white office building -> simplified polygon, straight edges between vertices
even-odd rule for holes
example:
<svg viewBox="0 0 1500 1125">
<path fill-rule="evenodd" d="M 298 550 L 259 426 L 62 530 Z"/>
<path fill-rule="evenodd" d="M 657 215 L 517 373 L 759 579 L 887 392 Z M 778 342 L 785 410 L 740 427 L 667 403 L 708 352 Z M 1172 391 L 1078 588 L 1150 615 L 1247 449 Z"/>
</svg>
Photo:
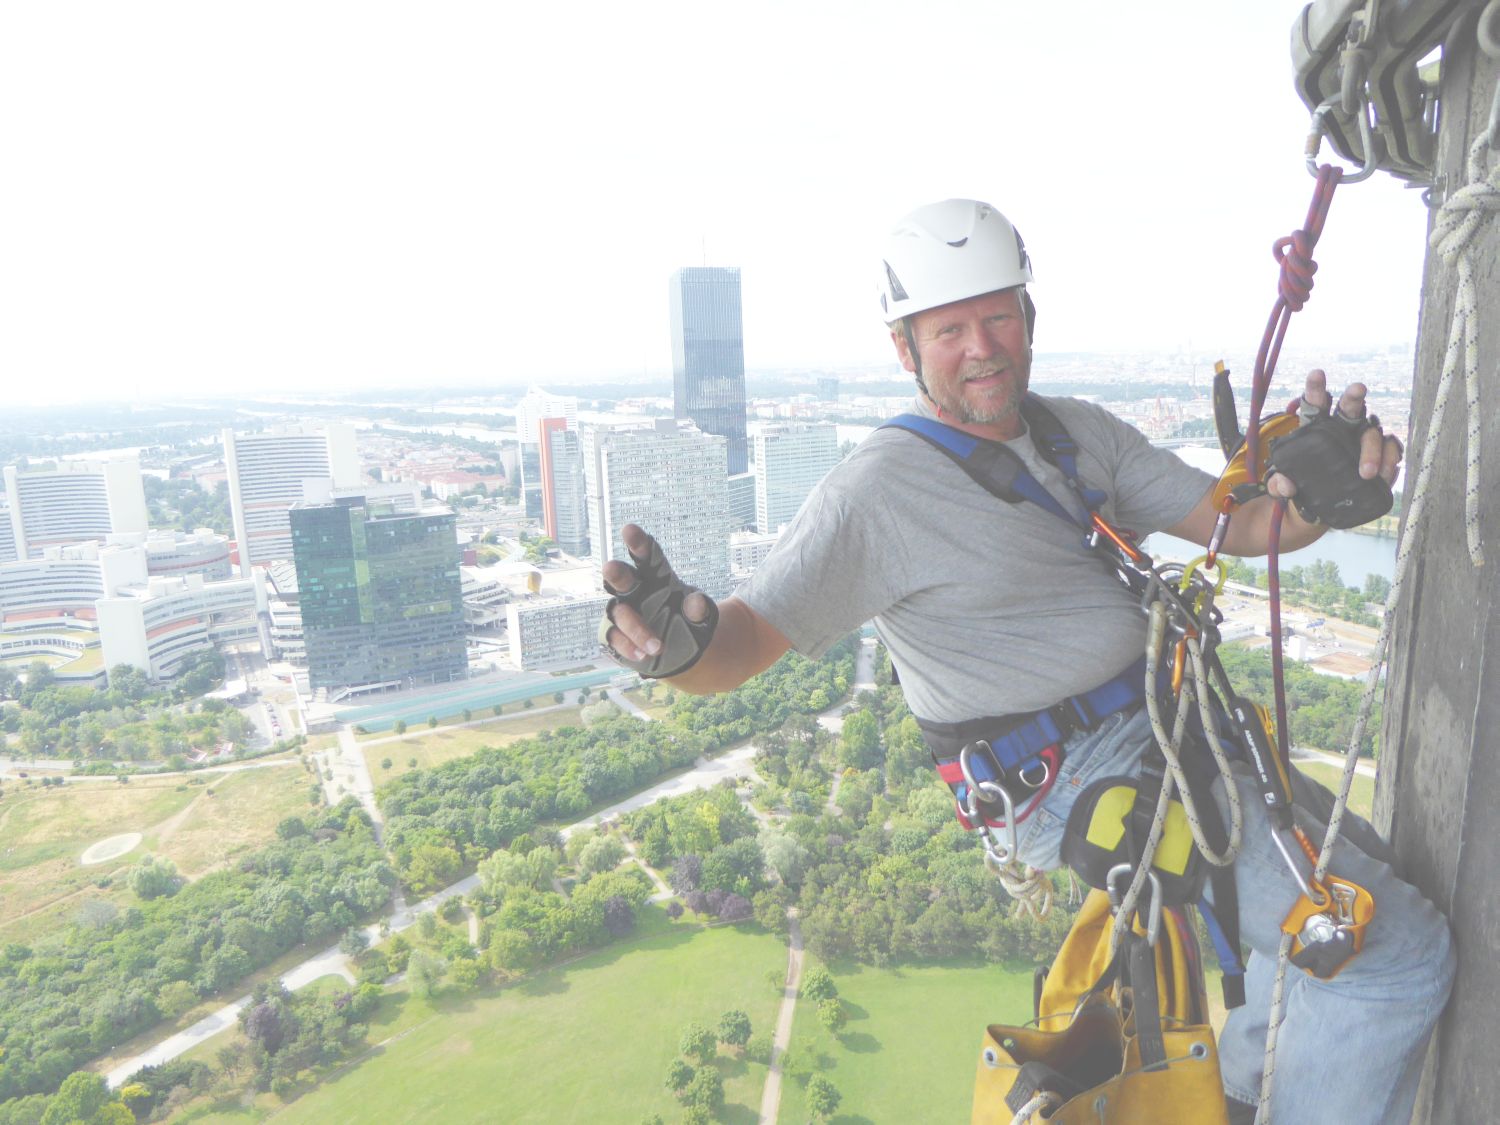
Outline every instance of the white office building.
<svg viewBox="0 0 1500 1125">
<path fill-rule="evenodd" d="M 729 545 L 731 574 L 736 583 L 746 580 L 768 556 L 780 537 L 780 531 L 768 533 L 749 531 L 731 533 Z"/>
<path fill-rule="evenodd" d="M 248 435 L 227 429 L 222 433 L 240 575 L 248 575 L 251 567 L 293 558 L 288 513 L 292 505 L 335 489 L 357 489 L 360 485 L 360 471 L 353 428 L 346 424 L 331 424 L 321 427 L 280 427 Z"/>
<path fill-rule="evenodd" d="M 102 598 L 96 604 L 99 631 L 106 669 L 125 663 L 138 668 L 154 680 L 172 677 L 186 657 L 205 648 L 259 640 L 259 613 L 266 608 L 263 571 L 249 578 L 207 581 L 200 575 L 150 578 L 144 584 L 121 588 L 114 596 Z"/>
<path fill-rule="evenodd" d="M 826 423 L 789 423 L 762 424 L 751 436 L 751 454 L 754 465 L 756 501 L 755 529 L 763 533 L 773 532 L 790 522 L 813 489 L 839 461 L 836 426 Z"/>
<path fill-rule="evenodd" d="M 208 581 L 220 581 L 233 577 L 230 539 L 226 536 L 205 527 L 191 532 L 155 529 L 144 534 L 130 533 L 109 535 L 107 543 L 142 547 L 146 553 L 148 576 L 181 577 L 197 574 Z"/>
<path fill-rule="evenodd" d="M 102 542 L 110 533 L 129 532 L 145 533 L 149 524 L 139 462 L 132 456 L 103 461 L 83 460 L 61 462 L 44 468 L 5 467 L 4 472 L 6 507 L 10 525 L 10 534 L 0 539 L 0 562 L 41 557 L 48 548 L 89 541 Z"/>
<path fill-rule="evenodd" d="M 505 606 L 511 663 L 517 668 L 528 671 L 589 662 L 599 656 L 598 623 L 609 598 L 606 594 L 569 597 L 558 597 L 513 601 Z"/>
<path fill-rule="evenodd" d="M 543 489 L 550 489 L 550 508 L 544 495 L 544 514 L 551 513 L 553 539 L 563 551 L 576 557 L 587 556 L 589 548 L 588 507 L 581 438 L 576 429 L 564 430 L 547 430 L 548 456 L 543 475 Z"/>
<path fill-rule="evenodd" d="M 621 530 L 626 523 L 639 524 L 657 539 L 680 578 L 717 598 L 729 593 L 728 541 L 731 528 L 727 491 L 727 445 L 724 437 L 702 433 L 689 422 L 660 418 L 649 424 L 588 428 L 584 434 L 584 456 L 592 557 L 599 565 L 611 558 L 626 557 Z"/>
<path fill-rule="evenodd" d="M 556 395 L 533 386 L 517 405 L 517 437 L 519 442 L 535 445 L 540 442 L 540 424 L 544 418 L 565 418 L 567 430 L 578 431 L 578 399 L 574 396 Z"/>
<path fill-rule="evenodd" d="M 122 663 L 134 665 L 154 679 L 173 676 L 187 654 L 215 645 L 259 639 L 259 615 L 267 607 L 261 578 L 208 581 L 202 575 L 150 576 L 145 546 L 119 542 L 101 546 L 92 542 L 47 548 L 42 558 L 0 564 L 0 660 L 13 664 L 36 658 L 47 660 L 61 680 L 101 682 L 106 669 Z"/>
<path fill-rule="evenodd" d="M 16 561 L 18 557 L 14 532 L 11 519 L 8 495 L 0 489 L 0 563 Z"/>
</svg>

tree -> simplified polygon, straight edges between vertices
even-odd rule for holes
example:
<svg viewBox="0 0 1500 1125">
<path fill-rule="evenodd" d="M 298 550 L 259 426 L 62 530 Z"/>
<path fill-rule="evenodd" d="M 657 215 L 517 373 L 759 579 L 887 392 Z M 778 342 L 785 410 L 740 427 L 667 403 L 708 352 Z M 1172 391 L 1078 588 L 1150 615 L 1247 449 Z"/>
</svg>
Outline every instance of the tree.
<svg viewBox="0 0 1500 1125">
<path fill-rule="evenodd" d="M 430 729 L 435 728 L 438 724 L 438 719 L 436 715 L 428 717 L 427 724 Z"/>
<path fill-rule="evenodd" d="M 614 837 L 606 835 L 598 835 L 588 842 L 578 856 L 577 864 L 580 874 L 586 879 L 602 872 L 611 870 L 619 864 L 627 854 L 625 848 Z"/>
<path fill-rule="evenodd" d="M 398 736 L 404 735 L 407 731 L 407 723 L 403 720 L 399 719 L 394 722 L 393 729 L 394 733 Z"/>
<path fill-rule="evenodd" d="M 473 717 L 473 710 L 466 708 L 462 710 L 462 720 L 465 724 L 471 722 Z"/>
<path fill-rule="evenodd" d="M 867 710 L 858 710 L 844 717 L 841 736 L 840 760 L 845 766 L 861 770 L 878 767 L 882 760 L 879 725 L 874 714 Z"/>
<path fill-rule="evenodd" d="M 720 1042 L 733 1047 L 744 1047 L 750 1038 L 752 1029 L 749 1017 L 743 1010 L 735 1009 L 724 1012 L 718 1024 L 718 1037 Z"/>
<path fill-rule="evenodd" d="M 683 1093 L 683 1099 L 686 1104 L 707 1112 L 711 1120 L 724 1106 L 723 1077 L 716 1068 L 711 1066 L 701 1066 L 697 1071 Z"/>
<path fill-rule="evenodd" d="M 813 1075 L 807 1083 L 806 1092 L 808 1109 L 820 1120 L 827 1120 L 835 1113 L 841 1101 L 841 1095 L 829 1080 L 821 1075 Z"/>
<path fill-rule="evenodd" d="M 393 760 L 389 757 L 384 757 L 380 763 L 381 769 L 388 770 L 393 767 Z"/>
<path fill-rule="evenodd" d="M 841 1000 L 836 997 L 832 997 L 819 1002 L 817 1008 L 819 1020 L 830 1033 L 837 1035 L 843 1029 L 847 1022 L 847 1013 Z"/>
<path fill-rule="evenodd" d="M 821 1001 L 837 997 L 838 991 L 833 979 L 826 969 L 821 966 L 815 966 L 804 975 L 801 986 L 802 997 L 816 1001 Z"/>
<path fill-rule="evenodd" d="M 82 1071 L 69 1074 L 50 1101 L 40 1119 L 41 1125 L 107 1125 L 123 1121 L 125 1125 L 133 1125 L 134 1117 L 111 1093 L 102 1076 Z"/>
<path fill-rule="evenodd" d="M 414 756 L 407 758 L 407 767 L 414 770 L 418 764 L 418 759 Z"/>
<path fill-rule="evenodd" d="M 614 895 L 604 901 L 604 926 L 613 937 L 620 938 L 631 932 L 635 925 L 635 916 L 630 904 L 623 896 Z"/>
<path fill-rule="evenodd" d="M 707 1062 L 715 1056 L 717 1048 L 717 1039 L 710 1030 L 697 1022 L 692 1022 L 684 1030 L 680 1043 L 680 1052 L 689 1058 L 702 1062 Z"/>
<path fill-rule="evenodd" d="M 175 980 L 165 984 L 158 990 L 155 1001 L 158 1009 L 166 1019 L 175 1019 L 196 1005 L 199 999 L 198 994 L 187 981 Z"/>
<path fill-rule="evenodd" d="M 745 1056 L 748 1060 L 766 1065 L 770 1063 L 773 1051 L 773 1038 L 769 1032 L 760 1032 L 751 1036 L 745 1046 Z"/>
<path fill-rule="evenodd" d="M 555 704 L 562 704 L 565 697 L 563 691 L 557 691 L 553 693 L 553 700 Z"/>
<path fill-rule="evenodd" d="M 181 882 L 175 865 L 168 859 L 147 856 L 138 864 L 131 868 L 127 878 L 127 884 L 134 893 L 144 901 L 175 894 Z"/>
<path fill-rule="evenodd" d="M 447 963 L 441 958 L 422 949 L 414 950 L 408 962 L 407 979 L 411 987 L 413 994 L 423 999 L 430 999 L 435 993 L 447 971 Z"/>
<path fill-rule="evenodd" d="M 695 1075 L 695 1069 L 680 1057 L 673 1059 L 669 1066 L 665 1082 L 668 1089 L 677 1094 L 685 1090 Z"/>
<path fill-rule="evenodd" d="M 348 956 L 355 956 L 369 948 L 369 937 L 361 927 L 349 927 L 342 936 L 339 943 L 339 949 Z"/>
</svg>

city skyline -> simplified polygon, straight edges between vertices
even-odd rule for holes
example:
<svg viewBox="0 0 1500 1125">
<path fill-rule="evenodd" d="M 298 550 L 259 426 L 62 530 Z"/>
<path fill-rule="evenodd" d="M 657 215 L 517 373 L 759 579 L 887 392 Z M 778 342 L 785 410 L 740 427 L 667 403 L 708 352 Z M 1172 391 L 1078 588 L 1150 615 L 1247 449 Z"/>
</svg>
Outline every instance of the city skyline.
<svg viewBox="0 0 1500 1125">
<path fill-rule="evenodd" d="M 880 233 L 915 204 L 965 194 L 993 201 L 1023 229 L 1036 266 L 1040 351 L 1085 352 L 1150 348 L 1218 352 L 1254 346 L 1275 288 L 1270 242 L 1301 224 L 1312 184 L 1301 163 L 1308 114 L 1294 93 L 1286 39 L 1301 3 L 1232 6 L 1163 3 L 1148 21 L 1115 6 L 1010 9 L 953 0 L 916 13 L 889 2 L 851 11 L 772 4 L 749 14 L 670 3 L 645 19 L 602 4 L 585 5 L 580 36 L 547 10 L 515 15 L 463 3 L 418 19 L 335 3 L 299 14 L 295 36 L 273 12 L 250 20 L 210 7 L 131 13 L 95 4 L 77 19 L 45 6 L 7 12 L 0 48 L 0 95 L 39 110 L 10 116 L 0 129 L 17 168 L 1 223 L 0 305 L 8 312 L 0 355 L 22 401 L 81 401 L 227 390 L 515 385 L 658 376 L 671 370 L 661 284 L 683 262 L 742 268 L 746 362 L 750 371 L 891 364 L 873 299 L 872 266 Z M 1293 332 L 1299 342 L 1337 352 L 1414 337 L 1427 215 L 1418 195 L 1381 176 L 1340 189 L 1319 250 L 1318 289 Z M 964 65 L 973 44 L 994 43 L 1000 65 Z M 560 43 L 579 82 L 558 83 Z M 923 136 L 915 151 L 892 140 Z"/>
</svg>

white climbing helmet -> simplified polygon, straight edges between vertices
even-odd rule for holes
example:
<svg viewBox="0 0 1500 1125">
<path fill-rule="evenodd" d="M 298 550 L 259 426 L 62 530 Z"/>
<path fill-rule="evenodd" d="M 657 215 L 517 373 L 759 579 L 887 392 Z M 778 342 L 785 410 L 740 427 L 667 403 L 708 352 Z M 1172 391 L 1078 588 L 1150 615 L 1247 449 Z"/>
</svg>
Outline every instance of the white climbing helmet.
<svg viewBox="0 0 1500 1125">
<path fill-rule="evenodd" d="M 1019 233 L 1003 214 L 985 202 L 962 199 L 952 199 L 920 207 L 900 219 L 885 239 L 878 281 L 883 320 L 889 325 L 906 316 L 979 295 L 1026 285 L 1033 280 L 1028 254 Z"/>
</svg>

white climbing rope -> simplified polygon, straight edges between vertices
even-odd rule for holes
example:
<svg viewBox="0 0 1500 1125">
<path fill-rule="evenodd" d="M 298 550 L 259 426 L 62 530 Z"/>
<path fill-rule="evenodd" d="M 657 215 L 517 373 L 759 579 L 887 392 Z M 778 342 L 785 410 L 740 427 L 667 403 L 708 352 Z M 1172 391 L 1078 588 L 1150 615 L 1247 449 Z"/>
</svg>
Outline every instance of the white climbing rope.
<svg viewBox="0 0 1500 1125">
<path fill-rule="evenodd" d="M 1440 208 L 1429 244 L 1457 273 L 1458 286 L 1445 359 L 1423 441 L 1422 454 L 1401 534 L 1393 580 L 1345 760 L 1333 809 L 1313 875 L 1314 881 L 1324 880 L 1339 835 L 1371 710 L 1382 681 L 1392 624 L 1404 593 L 1411 555 L 1422 534 L 1430 477 L 1450 393 L 1462 358 L 1468 410 L 1465 492 L 1465 534 L 1471 562 L 1478 567 L 1485 562 L 1478 508 L 1481 424 L 1478 389 L 1478 298 L 1470 245 L 1486 220 L 1500 209 L 1500 166 L 1493 172 L 1486 171 L 1491 144 L 1500 144 L 1493 127 L 1470 146 L 1467 164 L 1468 184 L 1453 194 Z M 1269 1105 L 1279 1027 L 1283 1017 L 1285 987 L 1293 938 L 1284 933 L 1279 946 L 1256 1125 L 1271 1125 Z"/>
</svg>

